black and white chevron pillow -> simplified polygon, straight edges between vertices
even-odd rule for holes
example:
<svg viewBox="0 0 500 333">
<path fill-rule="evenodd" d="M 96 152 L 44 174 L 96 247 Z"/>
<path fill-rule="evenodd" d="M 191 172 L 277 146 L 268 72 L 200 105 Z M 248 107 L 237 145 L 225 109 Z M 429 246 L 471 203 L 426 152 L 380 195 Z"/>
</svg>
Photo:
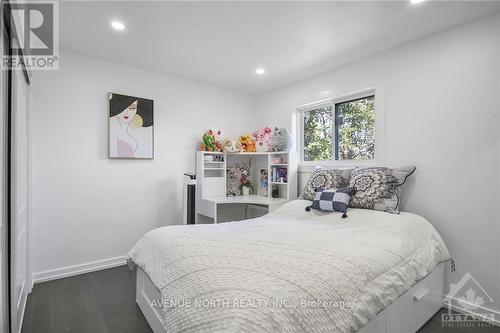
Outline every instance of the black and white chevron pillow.
<svg viewBox="0 0 500 333">
<path fill-rule="evenodd" d="M 347 218 L 347 213 L 348 206 L 352 195 L 354 195 L 356 191 L 354 187 L 348 187 L 335 190 L 331 189 L 326 190 L 322 188 L 317 189 L 313 203 L 310 206 L 306 207 L 306 211 L 310 211 L 310 208 L 325 211 L 332 211 L 339 212 L 343 213 L 342 218 Z"/>
</svg>

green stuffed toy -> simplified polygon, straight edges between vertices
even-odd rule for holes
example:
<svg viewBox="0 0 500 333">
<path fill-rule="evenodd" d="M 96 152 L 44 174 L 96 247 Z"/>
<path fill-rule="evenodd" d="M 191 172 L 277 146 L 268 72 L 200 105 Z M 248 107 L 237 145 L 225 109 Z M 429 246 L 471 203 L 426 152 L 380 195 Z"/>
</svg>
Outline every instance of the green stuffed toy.
<svg viewBox="0 0 500 333">
<path fill-rule="evenodd" d="M 205 132 L 202 138 L 202 142 L 201 147 L 200 147 L 202 151 L 217 151 L 217 147 L 214 143 L 215 139 L 215 137 L 212 130 L 207 130 L 209 131 Z"/>
</svg>

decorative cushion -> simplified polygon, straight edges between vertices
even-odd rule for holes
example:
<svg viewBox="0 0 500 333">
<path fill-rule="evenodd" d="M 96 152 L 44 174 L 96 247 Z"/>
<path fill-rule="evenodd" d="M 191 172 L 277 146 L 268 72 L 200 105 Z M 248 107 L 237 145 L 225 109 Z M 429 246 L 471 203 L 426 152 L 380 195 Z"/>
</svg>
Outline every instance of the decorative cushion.
<svg viewBox="0 0 500 333">
<path fill-rule="evenodd" d="M 320 188 L 327 189 L 331 189 L 344 188 L 349 186 L 349 180 L 352 169 L 327 169 L 324 167 L 317 167 L 313 169 L 313 170 L 309 179 L 306 184 L 300 197 L 305 200 L 314 200 L 316 193 L 316 189 Z"/>
<path fill-rule="evenodd" d="M 330 189 L 323 189 L 321 188 L 316 191 L 313 203 L 310 206 L 306 207 L 306 211 L 310 211 L 310 208 L 324 211 L 339 212 L 343 212 L 342 218 L 347 217 L 347 213 L 348 205 L 352 195 L 355 193 L 355 189 L 352 187 L 346 187 L 348 188 L 336 189 L 338 190 Z"/>
<path fill-rule="evenodd" d="M 399 198 L 398 187 L 404 184 L 407 178 L 415 171 L 416 167 L 412 166 L 397 168 L 378 167 L 364 168 L 357 168 L 352 171 L 348 186 L 356 188 L 356 193 L 352 197 L 349 206 L 355 208 L 360 208 L 377 210 L 394 213 L 399 213 Z"/>
</svg>

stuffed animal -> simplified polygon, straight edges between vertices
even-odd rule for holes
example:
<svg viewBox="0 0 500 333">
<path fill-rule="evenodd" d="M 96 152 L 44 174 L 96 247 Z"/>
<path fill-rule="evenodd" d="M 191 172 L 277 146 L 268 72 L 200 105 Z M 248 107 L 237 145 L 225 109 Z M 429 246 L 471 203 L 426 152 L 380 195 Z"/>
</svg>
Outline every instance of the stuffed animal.
<svg viewBox="0 0 500 333">
<path fill-rule="evenodd" d="M 213 132 L 214 140 L 214 142 L 213 142 L 216 147 L 216 151 L 221 152 L 222 152 L 222 147 L 221 132 L 219 129 L 217 132 Z"/>
<path fill-rule="evenodd" d="M 220 136 L 221 132 L 220 130 L 216 133 L 210 129 L 203 134 L 202 138 L 202 142 L 200 146 L 200 150 L 205 151 L 221 151 L 221 147 Z"/>
<path fill-rule="evenodd" d="M 283 128 L 279 129 L 275 127 L 272 137 L 272 149 L 275 153 L 276 152 L 288 151 L 291 145 L 291 137 L 289 133 L 287 128 Z"/>
<path fill-rule="evenodd" d="M 242 151 L 245 152 L 247 148 L 248 141 L 250 140 L 250 136 L 248 135 L 243 135 L 239 137 L 239 143 L 240 143 L 242 147 Z"/>
<path fill-rule="evenodd" d="M 233 140 L 227 139 L 225 139 L 222 144 L 222 148 L 224 152 L 231 153 L 237 153 L 242 151 L 242 147 L 240 143 Z"/>
<path fill-rule="evenodd" d="M 253 137 L 255 138 L 256 144 L 256 151 L 259 152 L 268 152 L 272 150 L 272 129 L 268 127 L 265 127 L 261 129 L 252 133 Z"/>
<path fill-rule="evenodd" d="M 213 143 L 214 139 L 213 134 L 210 132 L 212 131 L 208 131 L 204 133 L 202 137 L 202 142 L 200 145 L 200 150 L 205 151 L 212 151 L 216 149 L 216 147 Z"/>
<path fill-rule="evenodd" d="M 247 153 L 248 152 L 256 152 L 256 144 L 255 139 L 254 141 L 251 137 L 247 143 L 246 148 Z"/>
<path fill-rule="evenodd" d="M 243 148 L 243 151 L 248 152 L 254 152 L 256 151 L 255 142 L 251 137 L 250 135 L 242 135 L 241 137 L 240 135 L 239 141 Z"/>
</svg>

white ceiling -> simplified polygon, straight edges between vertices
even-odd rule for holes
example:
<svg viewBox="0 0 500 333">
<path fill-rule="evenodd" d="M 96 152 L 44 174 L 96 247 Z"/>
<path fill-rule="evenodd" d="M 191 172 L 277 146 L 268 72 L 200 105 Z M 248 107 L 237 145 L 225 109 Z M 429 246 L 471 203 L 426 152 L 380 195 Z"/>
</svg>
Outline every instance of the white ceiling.
<svg viewBox="0 0 500 333">
<path fill-rule="evenodd" d="M 351 1 L 325 2 L 157 2 L 133 1 L 113 2 L 60 2 L 60 47 L 64 50 L 100 58 L 144 69 L 211 84 L 252 94 L 260 93 L 308 77 L 352 60 L 500 11 L 500 2 L 463 1 L 453 2 L 428 2 L 412 5 L 410 1 L 360 2 Z M 125 31 L 119 32 L 113 30 L 110 26 L 111 19 L 121 20 L 126 26 Z M 263 76 L 255 76 L 255 69 L 260 66 L 265 67 L 268 73 Z"/>
</svg>

